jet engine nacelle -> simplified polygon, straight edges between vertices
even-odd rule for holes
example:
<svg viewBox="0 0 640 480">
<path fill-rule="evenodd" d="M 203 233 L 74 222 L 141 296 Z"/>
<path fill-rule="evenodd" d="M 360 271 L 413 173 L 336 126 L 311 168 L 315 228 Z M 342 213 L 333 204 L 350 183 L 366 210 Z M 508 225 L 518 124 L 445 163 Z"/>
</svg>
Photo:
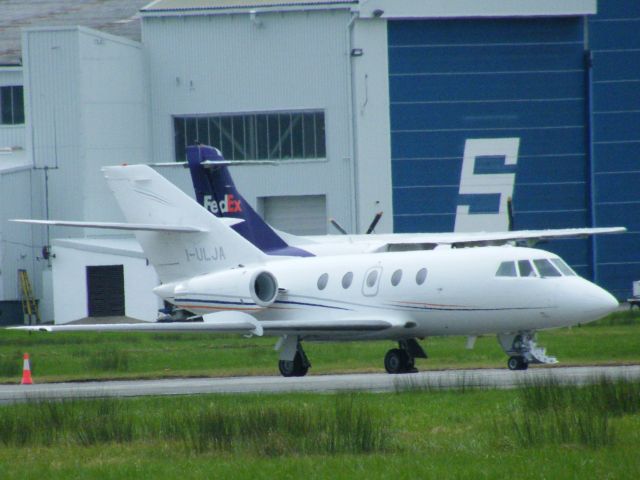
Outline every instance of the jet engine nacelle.
<svg viewBox="0 0 640 480">
<path fill-rule="evenodd" d="M 256 270 L 252 275 L 249 285 L 251 295 L 256 304 L 263 307 L 267 307 L 273 304 L 278 294 L 278 284 L 277 280 L 273 274 L 265 270 Z"/>
<path fill-rule="evenodd" d="M 176 299 L 188 297 L 203 300 L 213 300 L 223 303 L 228 303 L 233 307 L 241 307 L 245 303 L 250 304 L 249 297 L 259 308 L 266 308 L 274 303 L 278 294 L 278 283 L 276 277 L 269 271 L 262 269 L 254 269 L 238 268 L 236 269 L 199 276 L 180 283 L 174 287 L 174 295 Z"/>
</svg>

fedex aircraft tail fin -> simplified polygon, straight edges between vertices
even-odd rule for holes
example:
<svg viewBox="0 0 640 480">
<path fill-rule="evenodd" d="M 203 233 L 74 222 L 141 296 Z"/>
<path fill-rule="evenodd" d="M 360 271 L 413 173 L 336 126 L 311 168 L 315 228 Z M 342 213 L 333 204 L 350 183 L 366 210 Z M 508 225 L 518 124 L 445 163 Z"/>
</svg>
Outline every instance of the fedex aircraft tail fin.
<svg viewBox="0 0 640 480">
<path fill-rule="evenodd" d="M 129 166 L 105 167 L 103 171 L 108 184 L 127 221 L 131 224 L 148 226 L 146 230 L 136 230 L 136 236 L 145 254 L 156 270 L 161 281 L 165 283 L 234 267 L 240 264 L 262 263 L 267 259 L 266 255 L 243 238 L 222 221 L 205 210 L 181 190 L 147 165 L 131 165 Z"/>
<path fill-rule="evenodd" d="M 196 196 L 197 202 L 216 216 L 243 220 L 231 227 L 247 240 L 263 252 L 269 255 L 305 256 L 313 256 L 308 252 L 289 245 L 259 216 L 237 190 L 227 167 L 230 162 L 225 161 L 220 151 L 214 147 L 202 145 L 187 146 L 187 159 Z"/>
</svg>

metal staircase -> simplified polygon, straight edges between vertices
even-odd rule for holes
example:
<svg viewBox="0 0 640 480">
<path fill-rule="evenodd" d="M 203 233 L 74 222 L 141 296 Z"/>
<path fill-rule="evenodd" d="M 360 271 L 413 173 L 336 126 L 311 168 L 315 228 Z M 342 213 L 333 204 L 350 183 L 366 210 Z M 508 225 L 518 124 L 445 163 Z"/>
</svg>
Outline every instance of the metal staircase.
<svg viewBox="0 0 640 480">
<path fill-rule="evenodd" d="M 19 269 L 18 272 L 20 287 L 22 308 L 24 316 L 24 323 L 28 325 L 40 324 L 41 322 L 37 301 L 34 296 L 32 288 L 27 271 L 23 269 Z"/>
</svg>

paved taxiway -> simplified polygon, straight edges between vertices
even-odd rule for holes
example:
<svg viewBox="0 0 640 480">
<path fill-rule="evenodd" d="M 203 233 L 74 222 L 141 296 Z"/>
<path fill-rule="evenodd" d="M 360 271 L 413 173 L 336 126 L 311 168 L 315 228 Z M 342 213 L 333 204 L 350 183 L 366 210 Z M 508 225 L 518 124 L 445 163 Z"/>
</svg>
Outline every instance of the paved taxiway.
<svg viewBox="0 0 640 480">
<path fill-rule="evenodd" d="M 0 403 L 20 402 L 30 399 L 47 399 L 113 397 L 127 397 L 153 395 L 178 395 L 220 393 L 336 392 L 341 391 L 366 391 L 381 392 L 413 387 L 440 389 L 453 388 L 512 388 L 537 379 L 552 379 L 564 384 L 586 384 L 605 377 L 612 379 L 625 378 L 639 380 L 640 376 L 640 365 L 625 366 L 532 368 L 527 371 L 510 371 L 506 369 L 486 369 L 430 371 L 402 375 L 372 374 L 312 375 L 300 378 L 267 377 L 263 376 L 223 378 L 205 378 L 59 383 L 28 385 L 0 385 Z"/>
</svg>

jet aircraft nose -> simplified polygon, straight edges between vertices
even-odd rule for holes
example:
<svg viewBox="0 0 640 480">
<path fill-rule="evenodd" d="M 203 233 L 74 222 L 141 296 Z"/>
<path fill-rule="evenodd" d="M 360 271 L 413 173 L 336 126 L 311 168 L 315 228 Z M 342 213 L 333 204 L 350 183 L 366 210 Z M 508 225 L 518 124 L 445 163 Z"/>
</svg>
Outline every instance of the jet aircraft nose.
<svg viewBox="0 0 640 480">
<path fill-rule="evenodd" d="M 596 320 L 605 316 L 613 312 L 619 307 L 619 303 L 615 297 L 605 290 L 598 286 L 590 283 L 590 288 L 585 293 L 582 298 L 583 306 L 585 313 L 587 313 L 590 321 Z"/>
</svg>

